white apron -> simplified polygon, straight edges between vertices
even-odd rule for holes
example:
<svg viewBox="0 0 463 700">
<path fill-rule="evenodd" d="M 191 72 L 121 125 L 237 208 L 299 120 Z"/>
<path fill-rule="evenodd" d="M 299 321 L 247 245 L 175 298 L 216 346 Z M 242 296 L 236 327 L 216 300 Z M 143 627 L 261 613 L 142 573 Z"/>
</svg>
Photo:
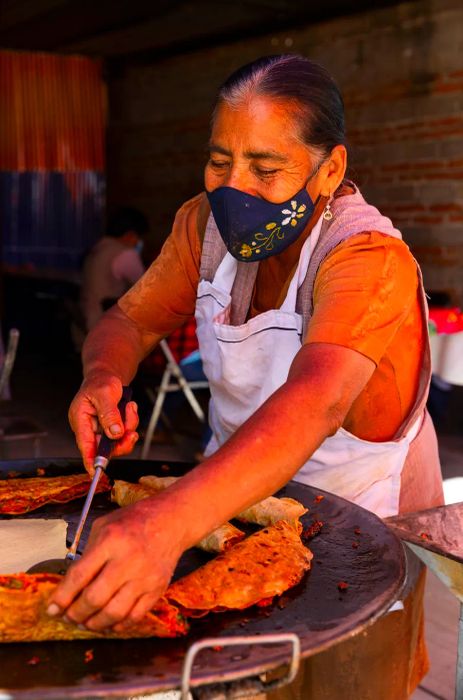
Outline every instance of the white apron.
<svg viewBox="0 0 463 700">
<path fill-rule="evenodd" d="M 231 292 L 237 269 L 238 262 L 227 252 L 216 271 L 213 281 L 201 280 L 198 287 L 196 310 L 197 333 L 204 371 L 209 381 L 211 393 L 209 419 L 213 436 L 206 450 L 206 456 L 212 454 L 286 381 L 292 361 L 302 345 L 302 316 L 296 312 L 297 290 L 305 278 L 310 259 L 320 235 L 322 220 L 321 216 L 302 248 L 298 265 L 281 308 L 267 311 L 238 326 L 230 326 Z M 333 436 L 327 438 L 293 478 L 297 481 L 330 491 L 362 506 L 382 517 L 398 514 L 401 475 L 411 440 L 417 435 L 422 419 L 421 415 L 406 433 L 397 439 L 385 442 L 371 442 L 357 438 L 341 427 Z"/>
</svg>

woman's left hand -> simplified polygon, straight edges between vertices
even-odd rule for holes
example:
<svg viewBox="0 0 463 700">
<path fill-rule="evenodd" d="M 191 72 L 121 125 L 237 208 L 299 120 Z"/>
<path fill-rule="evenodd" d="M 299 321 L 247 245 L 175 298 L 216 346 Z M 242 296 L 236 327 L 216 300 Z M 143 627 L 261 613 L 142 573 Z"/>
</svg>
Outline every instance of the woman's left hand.
<svg viewBox="0 0 463 700">
<path fill-rule="evenodd" d="M 149 498 L 100 518 L 93 524 L 84 556 L 72 565 L 64 579 L 50 598 L 48 612 L 52 616 L 61 614 L 70 620 L 97 632 L 113 627 L 117 632 L 127 625 L 140 621 L 166 589 L 178 560 L 183 550 L 181 544 L 182 527 L 181 521 L 172 519 L 172 507 L 165 507 L 162 496 L 157 495 L 155 499 Z"/>
</svg>

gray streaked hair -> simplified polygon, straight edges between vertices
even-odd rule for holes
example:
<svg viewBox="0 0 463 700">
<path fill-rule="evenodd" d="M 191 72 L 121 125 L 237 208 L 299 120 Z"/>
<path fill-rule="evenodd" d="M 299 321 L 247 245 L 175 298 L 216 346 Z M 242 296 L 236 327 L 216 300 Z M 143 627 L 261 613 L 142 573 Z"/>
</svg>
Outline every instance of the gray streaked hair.
<svg viewBox="0 0 463 700">
<path fill-rule="evenodd" d="M 322 156 L 327 157 L 336 145 L 346 145 L 344 110 L 342 96 L 334 80 L 325 68 L 308 58 L 294 54 L 283 54 L 263 57 L 238 69 L 223 84 L 219 90 L 213 114 L 214 119 L 221 104 L 225 103 L 235 108 L 249 100 L 254 96 L 268 97 L 287 105 L 298 126 L 298 138 L 305 145 Z"/>
</svg>

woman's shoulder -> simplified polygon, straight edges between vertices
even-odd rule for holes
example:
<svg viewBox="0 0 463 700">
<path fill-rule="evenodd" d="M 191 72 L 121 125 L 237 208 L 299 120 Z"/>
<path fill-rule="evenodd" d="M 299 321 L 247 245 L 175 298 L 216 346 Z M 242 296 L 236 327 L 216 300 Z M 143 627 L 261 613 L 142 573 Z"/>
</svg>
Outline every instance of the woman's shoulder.
<svg viewBox="0 0 463 700">
<path fill-rule="evenodd" d="M 338 287 L 340 292 L 349 280 L 348 286 L 357 284 L 359 289 L 369 289 L 371 293 L 380 293 L 387 289 L 389 295 L 396 297 L 398 303 L 415 296 L 418 283 L 418 266 L 408 246 L 403 240 L 378 231 L 365 231 L 356 234 L 341 243 L 329 253 L 320 266 L 316 281 L 316 293 L 324 289 Z"/>
<path fill-rule="evenodd" d="M 339 254 L 344 255 L 350 255 L 354 253 L 369 252 L 379 255 L 387 255 L 395 258 L 405 264 L 416 267 L 416 262 L 406 242 L 401 238 L 376 230 L 368 230 L 356 233 L 340 243 L 330 253 L 326 258 L 334 257 Z"/>
<path fill-rule="evenodd" d="M 183 203 L 176 213 L 171 236 L 177 244 L 183 247 L 182 242 L 187 245 L 188 249 L 195 251 L 196 256 L 200 252 L 210 210 L 206 192 L 203 191 Z"/>
</svg>

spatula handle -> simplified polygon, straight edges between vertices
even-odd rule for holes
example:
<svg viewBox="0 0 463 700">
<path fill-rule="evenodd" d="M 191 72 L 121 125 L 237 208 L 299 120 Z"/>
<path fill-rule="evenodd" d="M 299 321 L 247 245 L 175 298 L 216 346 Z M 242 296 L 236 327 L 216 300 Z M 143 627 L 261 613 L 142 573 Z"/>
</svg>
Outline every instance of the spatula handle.
<svg viewBox="0 0 463 700">
<path fill-rule="evenodd" d="M 113 446 L 116 441 L 109 438 L 103 434 L 99 443 L 96 456 L 94 461 L 95 471 L 82 511 L 73 541 L 66 555 L 66 559 L 75 559 L 79 542 L 98 483 L 102 473 L 105 469 L 110 458 Z M 123 422 L 125 419 L 125 409 L 132 396 L 132 389 L 128 386 L 124 386 L 122 396 L 118 406 Z"/>
</svg>

